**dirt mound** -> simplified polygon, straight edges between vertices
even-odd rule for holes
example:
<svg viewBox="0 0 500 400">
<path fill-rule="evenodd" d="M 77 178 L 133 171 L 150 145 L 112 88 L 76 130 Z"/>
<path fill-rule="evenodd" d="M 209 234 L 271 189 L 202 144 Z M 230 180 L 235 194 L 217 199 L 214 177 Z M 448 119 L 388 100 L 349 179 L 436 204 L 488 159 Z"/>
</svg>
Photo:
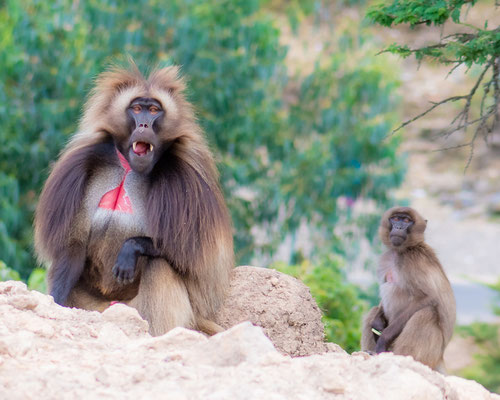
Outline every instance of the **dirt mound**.
<svg viewBox="0 0 500 400">
<path fill-rule="evenodd" d="M 226 329 L 244 321 L 248 321 L 263 328 L 265 333 L 280 352 L 293 356 L 302 356 L 326 352 L 327 347 L 324 341 L 324 327 L 321 321 L 321 313 L 308 288 L 301 281 L 272 269 L 245 266 L 236 268 L 232 275 L 230 291 L 222 308 L 217 317 L 217 322 Z"/>
<path fill-rule="evenodd" d="M 52 399 L 85 398 L 125 399 L 150 398 L 197 399 L 375 399 L 500 399 L 475 382 L 455 377 L 445 377 L 414 361 L 410 358 L 386 354 L 374 357 L 359 353 L 350 356 L 343 352 L 337 352 L 294 358 L 280 354 L 260 328 L 245 322 L 211 338 L 182 328 L 177 328 L 162 336 L 153 338 L 147 332 L 147 325 L 132 308 L 117 303 L 103 313 L 64 308 L 54 304 L 52 298 L 36 292 L 29 292 L 23 283 L 9 281 L 0 284 L 0 393 L 8 399 Z"/>
</svg>

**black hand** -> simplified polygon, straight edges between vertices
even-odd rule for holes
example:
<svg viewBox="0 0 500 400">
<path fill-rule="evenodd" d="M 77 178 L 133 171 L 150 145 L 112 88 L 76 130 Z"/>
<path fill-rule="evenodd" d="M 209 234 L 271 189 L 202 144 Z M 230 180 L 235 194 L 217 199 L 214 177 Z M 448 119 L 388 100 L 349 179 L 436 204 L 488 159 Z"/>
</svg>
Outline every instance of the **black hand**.
<svg viewBox="0 0 500 400">
<path fill-rule="evenodd" d="M 134 279 L 138 255 L 132 248 L 124 245 L 117 256 L 117 260 L 112 270 L 113 275 L 120 284 L 126 284 L 131 283 Z"/>
<path fill-rule="evenodd" d="M 117 260 L 112 270 L 112 273 L 120 284 L 127 284 L 132 282 L 135 278 L 137 261 L 138 257 L 143 255 L 153 257 L 158 255 L 158 254 L 154 247 L 151 239 L 147 237 L 134 237 L 126 240 L 123 245 L 117 257 Z"/>
</svg>

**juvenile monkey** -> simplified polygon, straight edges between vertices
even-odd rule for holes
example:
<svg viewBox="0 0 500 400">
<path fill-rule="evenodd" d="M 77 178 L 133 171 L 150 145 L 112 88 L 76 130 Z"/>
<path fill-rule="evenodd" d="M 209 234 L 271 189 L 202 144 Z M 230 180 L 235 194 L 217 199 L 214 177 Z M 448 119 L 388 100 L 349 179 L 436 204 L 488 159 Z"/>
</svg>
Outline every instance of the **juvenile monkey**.
<svg viewBox="0 0 500 400">
<path fill-rule="evenodd" d="M 233 264 L 233 246 L 231 222 L 218 182 L 218 175 L 213 158 L 190 105 L 184 95 L 184 83 L 175 67 L 158 69 L 145 78 L 132 64 L 128 69 L 113 69 L 100 75 L 86 105 L 78 133 L 74 135 L 54 165 L 40 197 L 35 220 L 35 246 L 40 259 L 49 263 L 48 284 L 50 293 L 58 304 L 92 310 L 102 311 L 115 301 L 124 302 L 137 309 L 142 317 L 148 321 L 152 335 L 159 335 L 177 326 L 197 329 L 212 334 L 222 329 L 213 322 L 216 311 L 222 303 Z"/>
<path fill-rule="evenodd" d="M 362 350 L 378 353 L 389 351 L 401 355 L 408 355 L 434 369 L 444 372 L 443 356 L 444 350 L 451 338 L 456 316 L 455 300 L 451 286 L 435 253 L 424 241 L 424 233 L 427 221 L 413 209 L 408 207 L 393 207 L 383 215 L 379 229 L 379 235 L 387 250 L 381 257 L 377 273 L 380 287 L 381 305 L 372 308 L 364 318 L 361 345 Z"/>
</svg>

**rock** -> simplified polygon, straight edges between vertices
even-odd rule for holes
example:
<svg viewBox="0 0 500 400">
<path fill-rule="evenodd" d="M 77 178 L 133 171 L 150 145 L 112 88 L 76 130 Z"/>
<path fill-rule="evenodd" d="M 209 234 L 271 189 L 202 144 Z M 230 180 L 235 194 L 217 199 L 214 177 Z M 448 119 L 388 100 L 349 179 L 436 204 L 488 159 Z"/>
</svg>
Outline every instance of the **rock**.
<svg viewBox="0 0 500 400">
<path fill-rule="evenodd" d="M 395 399 L 500 400 L 500 396 L 489 393 L 478 383 L 451 376 L 445 377 L 408 357 L 394 356 L 388 352 L 375 357 L 359 352 L 351 356 L 332 344 L 328 353 L 294 358 L 282 354 L 275 349 L 262 329 L 245 322 L 210 338 L 199 333 L 182 328 L 177 328 L 160 337 L 152 337 L 145 331 L 144 321 L 137 318 L 133 310 L 112 307 L 104 314 L 60 307 L 47 296 L 28 291 L 25 286 L 12 282 L 0 283 L 0 392 L 3 398 L 13 399 L 42 398 L 50 399 L 83 398 L 127 399 L 144 398 L 205 399 L 268 399 L 272 400 L 297 399 L 319 400 L 328 399 L 352 400 Z M 278 280 L 276 286 L 268 279 L 269 286 L 287 288 L 288 281 L 279 275 L 270 274 Z M 37 303 L 37 308 L 17 306 Z"/>
<path fill-rule="evenodd" d="M 226 331 L 212 337 L 206 342 L 195 347 L 186 361 L 196 364 L 203 363 L 207 365 L 223 367 L 236 366 L 243 362 L 250 363 L 257 363 L 263 356 L 269 353 L 277 353 L 272 343 L 263 333 L 261 328 L 253 326 L 250 322 L 244 322 L 231 328 Z"/>
<path fill-rule="evenodd" d="M 136 309 L 123 304 L 117 303 L 106 309 L 102 314 L 104 320 L 115 323 L 119 322 L 118 325 L 125 335 L 129 337 L 139 337 L 147 334 L 149 327 L 147 321 L 143 320 Z"/>
<path fill-rule="evenodd" d="M 480 400 L 500 399 L 500 395 L 493 395 L 485 390 L 480 384 L 474 381 L 464 379 L 454 376 L 447 376 L 445 379 L 447 383 L 453 386 L 454 390 L 460 394 L 459 398 L 469 399 Z"/>
<path fill-rule="evenodd" d="M 226 329 L 244 321 L 249 321 L 258 326 L 262 327 L 265 333 L 280 352 L 293 356 L 302 356 L 322 353 L 328 350 L 324 340 L 324 329 L 321 319 L 321 313 L 309 290 L 301 281 L 272 269 L 245 266 L 235 268 L 232 275 L 230 290 L 222 308 L 216 317 L 216 322 Z"/>
</svg>

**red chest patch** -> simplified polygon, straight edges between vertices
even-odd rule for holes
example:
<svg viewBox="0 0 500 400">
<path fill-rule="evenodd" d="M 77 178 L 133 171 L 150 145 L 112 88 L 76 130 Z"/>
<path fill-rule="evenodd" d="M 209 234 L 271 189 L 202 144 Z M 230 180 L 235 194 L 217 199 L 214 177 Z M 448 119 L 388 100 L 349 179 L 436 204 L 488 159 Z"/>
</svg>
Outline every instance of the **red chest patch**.
<svg viewBox="0 0 500 400">
<path fill-rule="evenodd" d="M 98 206 L 100 208 L 114 210 L 126 213 L 133 214 L 132 206 L 130 199 L 127 194 L 124 187 L 124 183 L 127 176 L 131 169 L 127 161 L 121 153 L 117 149 L 117 154 L 119 159 L 122 166 L 125 170 L 125 173 L 119 186 L 111 190 L 105 194 L 101 199 Z"/>
</svg>

